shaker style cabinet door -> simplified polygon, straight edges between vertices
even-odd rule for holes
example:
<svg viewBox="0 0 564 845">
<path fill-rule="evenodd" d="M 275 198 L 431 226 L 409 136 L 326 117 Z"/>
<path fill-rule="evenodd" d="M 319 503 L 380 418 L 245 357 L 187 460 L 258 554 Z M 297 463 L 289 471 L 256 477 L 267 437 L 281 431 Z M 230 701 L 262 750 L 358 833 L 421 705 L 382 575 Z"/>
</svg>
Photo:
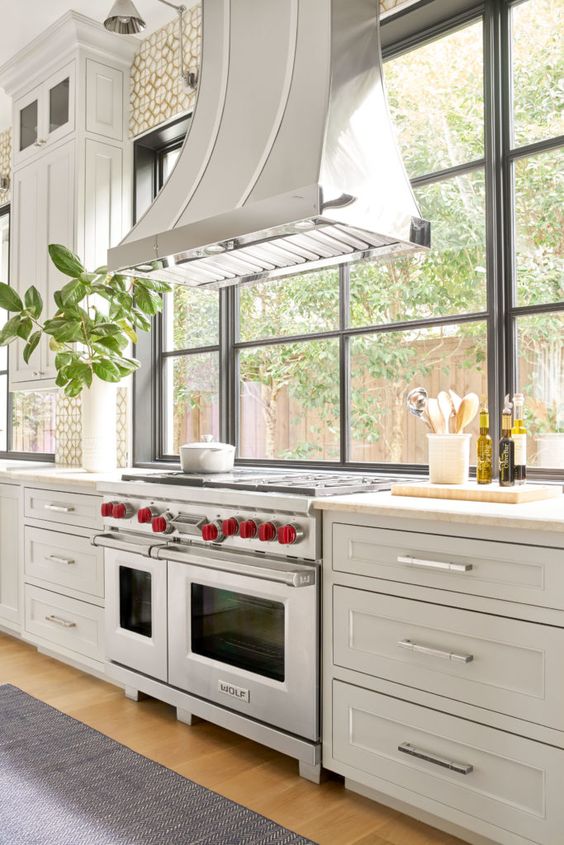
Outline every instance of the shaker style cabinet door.
<svg viewBox="0 0 564 845">
<path fill-rule="evenodd" d="M 19 605 L 19 487 L 5 484 L 0 484 L 0 624 L 11 629 L 20 631 Z"/>
<path fill-rule="evenodd" d="M 11 282 L 21 295 L 31 283 L 37 287 L 45 303 L 43 317 L 52 316 L 55 309 L 53 293 L 65 283 L 65 277 L 53 266 L 48 254 L 48 244 L 61 243 L 73 248 L 75 241 L 75 144 L 69 142 L 15 172 L 14 183 Z M 10 350 L 10 383 L 13 389 L 47 388 L 53 386 L 55 373 L 53 356 L 44 338 L 26 365 L 22 358 L 23 344 L 16 340 Z"/>
</svg>

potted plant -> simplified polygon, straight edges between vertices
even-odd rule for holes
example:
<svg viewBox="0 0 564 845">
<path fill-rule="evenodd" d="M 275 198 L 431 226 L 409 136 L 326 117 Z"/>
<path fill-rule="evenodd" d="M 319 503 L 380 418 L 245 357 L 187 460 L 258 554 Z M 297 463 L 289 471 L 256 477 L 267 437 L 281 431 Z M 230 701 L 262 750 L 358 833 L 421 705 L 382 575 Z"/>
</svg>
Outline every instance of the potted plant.
<svg viewBox="0 0 564 845">
<path fill-rule="evenodd" d="M 162 281 L 110 273 L 103 266 L 89 273 L 74 253 L 62 245 L 52 244 L 48 247 L 51 260 L 58 270 L 70 279 L 54 296 L 56 310 L 51 318 L 42 318 L 44 304 L 37 288 L 31 285 L 22 298 L 10 285 L 0 282 L 0 307 L 11 313 L 10 317 L 0 332 L 0 345 L 6 346 L 18 338 L 24 341 L 23 356 L 26 364 L 44 336 L 54 356 L 56 384 L 69 398 L 82 394 L 83 466 L 87 471 L 107 471 L 115 467 L 115 423 L 116 385 L 139 367 L 139 362 L 129 354 L 130 345 L 137 343 L 137 330 L 150 331 L 151 318 L 162 310 L 162 294 L 171 290 L 170 286 Z"/>
</svg>

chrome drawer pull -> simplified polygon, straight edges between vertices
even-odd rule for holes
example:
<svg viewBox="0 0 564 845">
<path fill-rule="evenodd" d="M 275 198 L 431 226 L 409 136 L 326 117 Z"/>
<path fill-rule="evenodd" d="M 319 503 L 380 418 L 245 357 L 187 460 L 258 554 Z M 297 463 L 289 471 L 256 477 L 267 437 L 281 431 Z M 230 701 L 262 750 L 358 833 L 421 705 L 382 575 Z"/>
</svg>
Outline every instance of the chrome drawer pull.
<svg viewBox="0 0 564 845">
<path fill-rule="evenodd" d="M 444 571 L 465 573 L 473 569 L 472 564 L 463 564 L 431 560 L 421 559 L 410 556 L 397 556 L 397 563 L 415 567 L 426 568 Z"/>
<path fill-rule="evenodd" d="M 398 647 L 410 650 L 413 652 L 428 656 L 440 658 L 457 662 L 461 662 L 466 664 L 473 661 L 474 656 L 471 654 L 451 652 L 415 643 L 408 639 L 398 641 Z"/>
<path fill-rule="evenodd" d="M 63 557 L 51 554 L 50 554 L 45 557 L 45 559 L 58 563 L 69 565 L 75 564 L 76 561 L 73 559 Z"/>
<path fill-rule="evenodd" d="M 44 509 L 51 511 L 57 512 L 66 513 L 74 512 L 75 509 L 74 506 L 70 506 L 51 504 L 45 504 Z"/>
<path fill-rule="evenodd" d="M 405 742 L 398 745 L 398 751 L 448 769 L 459 774 L 467 775 L 473 771 L 473 765 L 453 761 L 430 752 L 423 751 L 410 743 Z"/>
<path fill-rule="evenodd" d="M 45 620 L 51 623 L 56 624 L 62 627 L 67 628 L 71 628 L 76 627 L 76 623 L 61 618 L 54 615 L 46 615 Z"/>
</svg>

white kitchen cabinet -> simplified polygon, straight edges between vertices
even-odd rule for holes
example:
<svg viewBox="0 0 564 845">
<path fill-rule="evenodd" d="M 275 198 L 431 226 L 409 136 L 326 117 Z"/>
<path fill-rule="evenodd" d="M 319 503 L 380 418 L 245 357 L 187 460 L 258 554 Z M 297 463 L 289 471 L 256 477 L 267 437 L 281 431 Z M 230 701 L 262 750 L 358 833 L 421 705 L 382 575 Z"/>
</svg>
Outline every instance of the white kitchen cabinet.
<svg viewBox="0 0 564 845">
<path fill-rule="evenodd" d="M 51 315 L 54 309 L 53 294 L 65 281 L 50 261 L 47 248 L 50 243 L 61 243 L 76 252 L 89 270 L 106 263 L 107 248 L 117 244 L 131 223 L 131 193 L 130 188 L 131 144 L 127 137 L 129 68 L 136 45 L 103 30 L 103 25 L 70 11 L 29 46 L 0 69 L 0 84 L 13 99 L 14 142 L 11 253 L 11 283 L 21 293 L 34 283 L 48 306 L 44 314 Z M 26 366 L 21 357 L 22 344 L 17 340 L 10 350 L 9 383 L 14 390 L 53 389 L 56 372 L 52 353 L 43 341 Z"/>
<path fill-rule="evenodd" d="M 562 535 L 497 529 L 454 523 L 438 529 L 436 522 L 417 520 L 417 531 L 403 519 L 325 511 L 324 516 L 323 627 L 323 766 L 345 777 L 345 786 L 475 844 L 519 845 L 559 843 L 564 825 L 561 793 L 564 776 L 564 686 L 561 666 L 564 643 L 564 542 Z"/>
<path fill-rule="evenodd" d="M 0 626 L 19 632 L 20 628 L 20 603 L 19 599 L 20 559 L 20 487 L 2 483 L 0 487 Z"/>
</svg>

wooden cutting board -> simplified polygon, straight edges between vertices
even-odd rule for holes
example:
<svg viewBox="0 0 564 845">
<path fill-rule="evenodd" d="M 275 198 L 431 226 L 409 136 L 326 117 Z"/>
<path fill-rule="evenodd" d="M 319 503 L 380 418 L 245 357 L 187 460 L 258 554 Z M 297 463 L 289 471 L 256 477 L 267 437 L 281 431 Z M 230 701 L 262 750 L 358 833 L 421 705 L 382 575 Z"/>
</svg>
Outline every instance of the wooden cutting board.
<svg viewBox="0 0 564 845">
<path fill-rule="evenodd" d="M 562 486 L 536 485 L 528 484 L 506 488 L 501 487 L 495 482 L 490 485 L 478 485 L 475 481 L 460 485 L 434 484 L 427 482 L 412 482 L 410 483 L 395 483 L 391 489 L 392 495 L 401 496 L 475 501 L 516 504 L 554 498 L 562 495 L 563 491 Z"/>
</svg>

